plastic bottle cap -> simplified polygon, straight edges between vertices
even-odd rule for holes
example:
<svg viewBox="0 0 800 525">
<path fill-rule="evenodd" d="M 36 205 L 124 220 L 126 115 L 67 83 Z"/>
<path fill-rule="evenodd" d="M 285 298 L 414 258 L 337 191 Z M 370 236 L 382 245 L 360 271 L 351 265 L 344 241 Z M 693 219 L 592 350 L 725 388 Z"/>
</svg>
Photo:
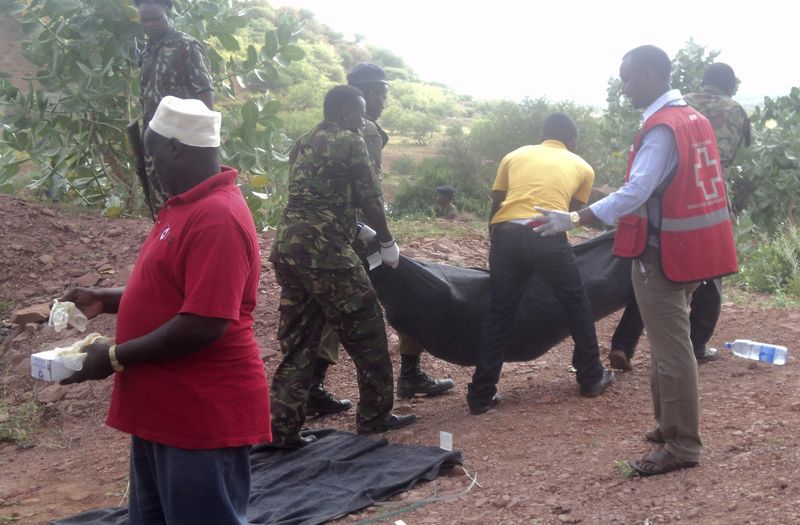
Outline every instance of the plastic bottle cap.
<svg viewBox="0 0 800 525">
<path fill-rule="evenodd" d="M 731 349 L 733 345 L 729 342 L 725 342 L 724 345 L 725 348 L 727 349 Z"/>
</svg>

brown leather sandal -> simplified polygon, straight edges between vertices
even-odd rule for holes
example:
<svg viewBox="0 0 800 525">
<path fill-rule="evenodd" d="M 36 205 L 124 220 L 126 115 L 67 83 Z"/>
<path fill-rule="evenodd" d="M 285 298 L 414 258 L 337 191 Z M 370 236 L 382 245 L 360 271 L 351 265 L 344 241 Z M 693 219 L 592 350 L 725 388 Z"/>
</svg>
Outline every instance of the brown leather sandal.
<svg viewBox="0 0 800 525">
<path fill-rule="evenodd" d="M 646 455 L 640 460 L 629 460 L 628 463 L 640 476 L 650 476 L 662 474 L 681 469 L 694 467 L 698 465 L 698 462 L 686 461 L 682 461 L 677 458 L 667 451 L 664 447 L 660 448 Z"/>
</svg>

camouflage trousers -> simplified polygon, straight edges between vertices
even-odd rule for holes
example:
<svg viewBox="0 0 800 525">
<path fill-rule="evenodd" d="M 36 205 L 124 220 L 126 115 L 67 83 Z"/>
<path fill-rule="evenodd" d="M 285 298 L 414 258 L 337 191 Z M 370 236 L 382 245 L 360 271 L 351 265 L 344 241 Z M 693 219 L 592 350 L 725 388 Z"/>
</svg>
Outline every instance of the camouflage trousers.
<svg viewBox="0 0 800 525">
<path fill-rule="evenodd" d="M 317 357 L 326 361 L 331 364 L 337 364 L 339 359 L 338 353 L 339 345 L 339 338 L 337 333 L 327 322 L 322 333 L 320 345 Z M 424 350 L 420 343 L 411 337 L 402 332 L 396 330 L 399 340 L 397 351 L 401 355 L 420 356 Z"/>
<path fill-rule="evenodd" d="M 388 352 L 383 314 L 375 292 L 363 267 L 339 270 L 324 270 L 274 263 L 276 280 L 282 287 L 280 302 L 280 318 L 278 332 L 283 358 L 273 376 L 271 390 L 271 411 L 273 436 L 276 440 L 291 439 L 302 429 L 306 415 L 305 406 L 309 391 L 313 365 L 316 358 L 323 329 L 327 322 L 337 334 L 343 346 L 351 357 L 356 368 L 359 391 L 359 401 L 357 407 L 357 423 L 362 424 L 385 418 L 391 411 L 393 404 L 393 384 L 392 367 Z"/>
</svg>

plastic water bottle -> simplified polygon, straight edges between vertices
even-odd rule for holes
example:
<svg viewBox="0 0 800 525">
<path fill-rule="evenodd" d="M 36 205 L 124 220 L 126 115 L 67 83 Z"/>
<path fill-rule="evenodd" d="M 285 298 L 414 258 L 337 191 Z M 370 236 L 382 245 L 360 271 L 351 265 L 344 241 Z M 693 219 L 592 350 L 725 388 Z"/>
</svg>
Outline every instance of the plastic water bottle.
<svg viewBox="0 0 800 525">
<path fill-rule="evenodd" d="M 775 345 L 746 340 L 742 340 L 738 339 L 733 342 L 728 342 L 724 343 L 725 348 L 730 349 L 735 355 L 749 359 L 783 366 L 786 362 L 788 349 L 784 346 Z"/>
</svg>

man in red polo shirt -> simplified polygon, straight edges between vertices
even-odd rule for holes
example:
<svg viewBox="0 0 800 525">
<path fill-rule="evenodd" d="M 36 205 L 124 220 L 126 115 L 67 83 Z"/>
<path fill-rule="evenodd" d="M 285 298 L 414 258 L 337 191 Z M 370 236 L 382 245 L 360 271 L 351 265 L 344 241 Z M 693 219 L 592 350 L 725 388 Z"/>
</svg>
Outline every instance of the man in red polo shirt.
<svg viewBox="0 0 800 525">
<path fill-rule="evenodd" d="M 140 251 L 133 274 L 126 287 L 113 289 L 72 289 L 63 298 L 74 303 L 90 318 L 102 313 L 118 313 L 116 345 L 96 344 L 88 346 L 84 369 L 62 383 L 74 383 L 116 375 L 107 424 L 132 435 L 129 516 L 130 524 L 183 523 L 245 524 L 250 484 L 249 446 L 271 440 L 268 384 L 252 328 L 261 260 L 253 220 L 235 181 L 238 172 L 218 165 L 220 114 L 210 110 L 200 101 L 165 97 L 160 103 L 145 135 L 145 147 L 153 157 L 155 172 L 170 195 Z"/>
</svg>

